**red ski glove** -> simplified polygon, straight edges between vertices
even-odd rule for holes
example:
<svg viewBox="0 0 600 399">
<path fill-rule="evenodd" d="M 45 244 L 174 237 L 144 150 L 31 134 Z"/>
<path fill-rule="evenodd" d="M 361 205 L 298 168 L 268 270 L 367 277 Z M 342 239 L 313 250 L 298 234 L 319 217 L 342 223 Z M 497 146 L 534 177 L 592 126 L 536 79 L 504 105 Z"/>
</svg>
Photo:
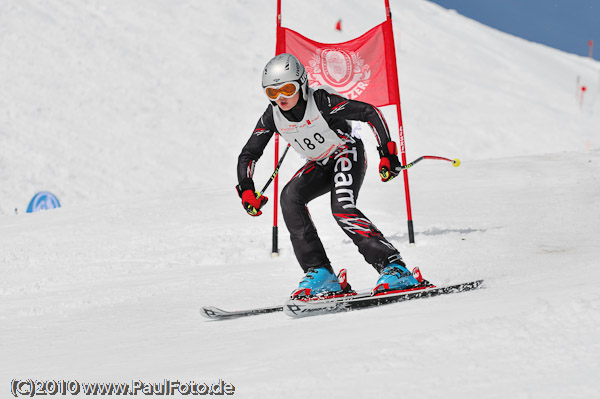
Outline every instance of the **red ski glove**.
<svg viewBox="0 0 600 399">
<path fill-rule="evenodd" d="M 263 213 L 259 210 L 269 201 L 267 197 L 262 195 L 259 193 L 254 191 L 254 184 L 247 181 L 245 181 L 239 184 L 241 185 L 235 186 L 242 201 L 242 205 L 249 215 L 254 216 L 259 216 Z"/>
<path fill-rule="evenodd" d="M 379 152 L 381 158 L 379 166 L 379 172 L 382 182 L 386 182 L 391 180 L 399 174 L 402 169 L 401 164 L 397 156 L 398 152 L 395 142 L 391 141 L 387 143 L 387 148 L 378 147 Z"/>
<path fill-rule="evenodd" d="M 252 216 L 260 216 L 263 212 L 259 210 L 268 202 L 268 197 L 264 196 L 257 192 L 254 192 L 250 190 L 247 190 L 242 193 L 242 203 L 248 214 Z"/>
</svg>

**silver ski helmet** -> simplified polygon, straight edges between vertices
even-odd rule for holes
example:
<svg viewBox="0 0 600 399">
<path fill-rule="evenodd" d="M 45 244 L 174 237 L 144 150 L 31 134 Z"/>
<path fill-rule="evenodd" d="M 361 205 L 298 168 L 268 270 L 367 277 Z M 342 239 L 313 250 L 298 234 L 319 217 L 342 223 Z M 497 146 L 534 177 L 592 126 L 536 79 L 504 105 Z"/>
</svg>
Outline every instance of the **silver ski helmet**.
<svg viewBox="0 0 600 399">
<path fill-rule="evenodd" d="M 279 86 L 287 82 L 297 82 L 302 92 L 303 98 L 305 101 L 307 98 L 307 90 L 308 82 L 306 70 L 302 64 L 293 54 L 284 53 L 276 56 L 267 63 L 264 69 L 262 77 L 262 85 L 263 89 L 269 86 Z"/>
</svg>

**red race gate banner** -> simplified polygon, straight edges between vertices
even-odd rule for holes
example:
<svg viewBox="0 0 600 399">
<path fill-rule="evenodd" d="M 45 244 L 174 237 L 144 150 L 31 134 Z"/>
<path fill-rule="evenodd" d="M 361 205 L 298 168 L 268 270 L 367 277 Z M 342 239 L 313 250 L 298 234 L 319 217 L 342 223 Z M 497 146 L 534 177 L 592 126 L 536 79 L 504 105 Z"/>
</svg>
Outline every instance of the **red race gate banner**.
<svg viewBox="0 0 600 399">
<path fill-rule="evenodd" d="M 399 104 L 397 84 L 397 72 L 390 64 L 390 58 L 386 56 L 386 30 L 391 31 L 391 21 L 387 20 L 381 24 L 373 28 L 358 38 L 342 43 L 327 44 L 314 41 L 294 31 L 287 28 L 280 27 L 278 31 L 277 54 L 284 53 L 294 54 L 306 68 L 310 86 L 318 86 L 325 85 L 330 86 L 347 98 L 366 102 L 379 107 L 392 104 Z"/>
</svg>

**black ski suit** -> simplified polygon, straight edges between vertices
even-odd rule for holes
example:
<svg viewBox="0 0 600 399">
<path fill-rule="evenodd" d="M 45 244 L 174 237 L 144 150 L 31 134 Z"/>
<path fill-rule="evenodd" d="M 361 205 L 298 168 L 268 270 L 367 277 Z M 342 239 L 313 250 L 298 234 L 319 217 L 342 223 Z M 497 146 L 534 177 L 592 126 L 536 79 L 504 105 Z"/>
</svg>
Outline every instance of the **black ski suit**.
<svg viewBox="0 0 600 399">
<path fill-rule="evenodd" d="M 308 96 L 313 96 L 314 102 L 308 105 L 309 110 L 316 108 L 328 126 L 341 140 L 342 144 L 336 146 L 321 159 L 310 159 L 294 176 L 282 191 L 280 200 L 283 216 L 289 232 L 294 251 L 300 265 L 306 273 L 310 267 L 330 267 L 330 262 L 307 209 L 307 203 L 331 191 L 331 211 L 337 223 L 354 243 L 367 262 L 371 264 L 378 272 L 389 263 L 388 258 L 397 256 L 398 252 L 376 227 L 355 205 L 365 175 L 367 164 L 364 146 L 361 139 L 353 135 L 349 120 L 366 122 L 374 132 L 382 155 L 386 155 L 387 144 L 391 139 L 385 120 L 378 109 L 366 103 L 348 99 L 321 89 L 315 90 L 309 89 Z M 269 105 L 259 120 L 253 133 L 239 155 L 237 169 L 238 179 L 241 190 L 254 189 L 252 178 L 256 161 L 262 156 L 265 147 L 275 133 L 280 133 L 296 149 L 304 150 L 307 145 L 314 147 L 311 141 L 313 136 L 320 142 L 323 137 L 318 132 L 308 139 L 295 140 L 293 134 L 286 136 L 277 129 L 275 119 L 283 117 L 288 122 L 311 124 L 307 110 L 307 102 L 301 95 L 297 105 L 289 111 L 282 111 L 275 105 Z"/>
</svg>

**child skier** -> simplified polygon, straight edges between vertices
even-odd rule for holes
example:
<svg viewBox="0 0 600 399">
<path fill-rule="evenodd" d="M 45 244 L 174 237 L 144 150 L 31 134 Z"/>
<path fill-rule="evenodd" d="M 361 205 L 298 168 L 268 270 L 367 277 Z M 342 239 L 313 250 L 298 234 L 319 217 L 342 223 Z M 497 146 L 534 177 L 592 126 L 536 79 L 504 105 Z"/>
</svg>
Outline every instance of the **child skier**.
<svg viewBox="0 0 600 399">
<path fill-rule="evenodd" d="M 379 170 L 382 181 L 386 182 L 398 175 L 401 170 L 396 144 L 392 141 L 385 121 L 380 111 L 370 104 L 344 98 L 328 87 L 309 88 L 306 70 L 293 54 L 280 54 L 269 61 L 263 70 L 262 85 L 270 104 L 259 120 L 254 131 L 239 155 L 237 167 L 238 183 L 237 190 L 246 211 L 252 216 L 262 215 L 261 209 L 267 202 L 267 197 L 256 194 L 253 179 L 255 165 L 273 134 L 278 133 L 307 161 L 280 193 L 282 211 L 296 257 L 305 274 L 292 297 L 333 295 L 350 291 L 344 279 L 336 277 L 306 206 L 311 200 L 330 192 L 332 213 L 337 223 L 353 242 L 364 257 L 380 274 L 374 291 L 407 289 L 420 285 L 419 281 L 408 271 L 398 251 L 357 207 L 358 194 L 365 175 L 367 163 L 363 142 L 353 131 L 349 121 L 361 121 L 369 124 L 377 139 L 380 158 Z"/>
</svg>

